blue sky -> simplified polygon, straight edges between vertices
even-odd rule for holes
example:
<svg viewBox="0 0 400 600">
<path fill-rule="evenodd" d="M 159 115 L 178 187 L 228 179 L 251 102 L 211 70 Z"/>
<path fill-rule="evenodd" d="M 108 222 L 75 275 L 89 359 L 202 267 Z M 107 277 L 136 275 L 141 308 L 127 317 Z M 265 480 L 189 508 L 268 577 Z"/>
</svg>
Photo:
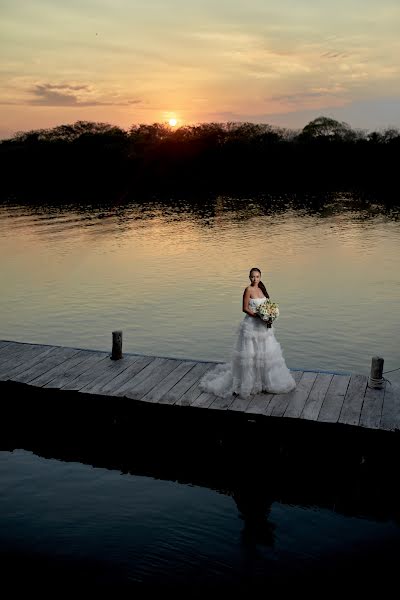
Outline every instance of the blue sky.
<svg viewBox="0 0 400 600">
<path fill-rule="evenodd" d="M 248 121 L 273 124 L 296 129 L 322 114 L 346 121 L 352 126 L 369 130 L 400 126 L 400 2 L 396 0 L 318 0 L 146 0 L 2 0 L 0 8 L 0 136 L 16 131 L 53 126 L 78 120 L 90 120 L 114 123 L 126 128 L 135 123 L 163 122 L 174 116 L 180 124 L 216 121 Z"/>
</svg>

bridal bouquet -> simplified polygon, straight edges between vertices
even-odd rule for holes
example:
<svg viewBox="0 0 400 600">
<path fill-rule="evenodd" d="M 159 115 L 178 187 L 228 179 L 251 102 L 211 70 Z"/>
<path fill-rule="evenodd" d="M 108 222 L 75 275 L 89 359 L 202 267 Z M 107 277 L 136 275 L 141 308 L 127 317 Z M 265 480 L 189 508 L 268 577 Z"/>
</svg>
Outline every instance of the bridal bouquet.
<svg viewBox="0 0 400 600">
<path fill-rule="evenodd" d="M 269 299 L 267 299 L 259 305 L 256 310 L 257 313 L 263 321 L 266 321 L 270 323 L 276 319 L 279 315 L 279 307 L 277 303 L 273 302 Z"/>
</svg>

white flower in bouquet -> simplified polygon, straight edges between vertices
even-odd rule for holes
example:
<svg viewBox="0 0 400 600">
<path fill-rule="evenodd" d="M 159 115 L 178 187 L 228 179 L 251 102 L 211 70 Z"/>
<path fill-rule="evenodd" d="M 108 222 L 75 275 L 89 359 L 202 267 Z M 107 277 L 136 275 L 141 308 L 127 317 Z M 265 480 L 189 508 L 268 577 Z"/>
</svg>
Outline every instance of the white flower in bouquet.
<svg viewBox="0 0 400 600">
<path fill-rule="evenodd" d="M 279 315 L 279 307 L 277 303 L 273 302 L 269 299 L 267 299 L 257 307 L 256 311 L 262 320 L 271 322 L 275 320 Z"/>
</svg>

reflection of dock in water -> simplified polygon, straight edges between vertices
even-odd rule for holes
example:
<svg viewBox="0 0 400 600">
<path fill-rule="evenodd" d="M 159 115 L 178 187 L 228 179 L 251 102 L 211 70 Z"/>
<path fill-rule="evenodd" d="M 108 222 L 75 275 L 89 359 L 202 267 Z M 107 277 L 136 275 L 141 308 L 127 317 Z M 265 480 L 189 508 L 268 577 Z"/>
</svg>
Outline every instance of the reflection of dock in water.
<svg viewBox="0 0 400 600">
<path fill-rule="evenodd" d="M 347 516 L 400 523 L 400 489 L 397 482 L 400 448 L 398 433 L 339 425 L 319 425 L 303 419 L 247 418 L 235 411 L 187 410 L 177 407 L 121 399 L 116 404 L 105 396 L 85 396 L 71 392 L 60 393 L 53 390 L 30 389 L 30 393 L 16 394 L 17 386 L 5 383 L 0 424 L 0 450 L 24 449 L 44 458 L 90 465 L 100 469 L 110 469 L 126 475 L 142 476 L 205 487 L 231 497 L 243 521 L 243 542 L 270 544 L 274 542 L 274 517 L 270 514 L 273 503 L 324 509 Z"/>
<path fill-rule="evenodd" d="M 257 419 L 271 417 L 319 423 L 348 425 L 365 429 L 393 431 L 400 428 L 400 388 L 385 381 L 377 388 L 369 387 L 368 377 L 364 375 L 306 371 L 292 371 L 298 387 L 288 394 L 257 394 L 249 400 L 237 397 L 220 398 L 201 391 L 198 384 L 205 372 L 214 367 L 216 363 L 132 354 L 126 354 L 118 360 L 110 360 L 110 353 L 100 351 L 8 341 L 0 341 L 0 381 L 12 384 L 25 384 L 27 394 L 33 389 L 40 390 L 76 393 L 84 402 L 90 397 L 102 397 L 102 405 L 108 398 L 115 407 L 116 401 L 146 404 L 196 408 L 209 412 L 224 411 L 241 415 L 247 419 Z"/>
</svg>

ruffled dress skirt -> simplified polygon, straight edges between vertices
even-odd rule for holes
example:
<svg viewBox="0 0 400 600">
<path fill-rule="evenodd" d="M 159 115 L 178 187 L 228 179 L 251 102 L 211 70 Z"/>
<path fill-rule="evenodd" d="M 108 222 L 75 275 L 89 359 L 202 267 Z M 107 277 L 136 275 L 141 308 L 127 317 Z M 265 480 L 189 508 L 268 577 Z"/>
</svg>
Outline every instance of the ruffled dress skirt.
<svg viewBox="0 0 400 600">
<path fill-rule="evenodd" d="M 287 393 L 295 388 L 296 384 L 284 360 L 281 347 L 275 337 L 273 327 L 269 328 L 258 318 L 254 318 L 246 315 L 240 325 L 231 363 L 217 365 L 213 370 L 206 373 L 203 377 L 200 384 L 201 389 L 217 396 L 226 397 L 234 393 L 246 398 L 260 392 L 267 392 L 276 394 Z"/>
</svg>

